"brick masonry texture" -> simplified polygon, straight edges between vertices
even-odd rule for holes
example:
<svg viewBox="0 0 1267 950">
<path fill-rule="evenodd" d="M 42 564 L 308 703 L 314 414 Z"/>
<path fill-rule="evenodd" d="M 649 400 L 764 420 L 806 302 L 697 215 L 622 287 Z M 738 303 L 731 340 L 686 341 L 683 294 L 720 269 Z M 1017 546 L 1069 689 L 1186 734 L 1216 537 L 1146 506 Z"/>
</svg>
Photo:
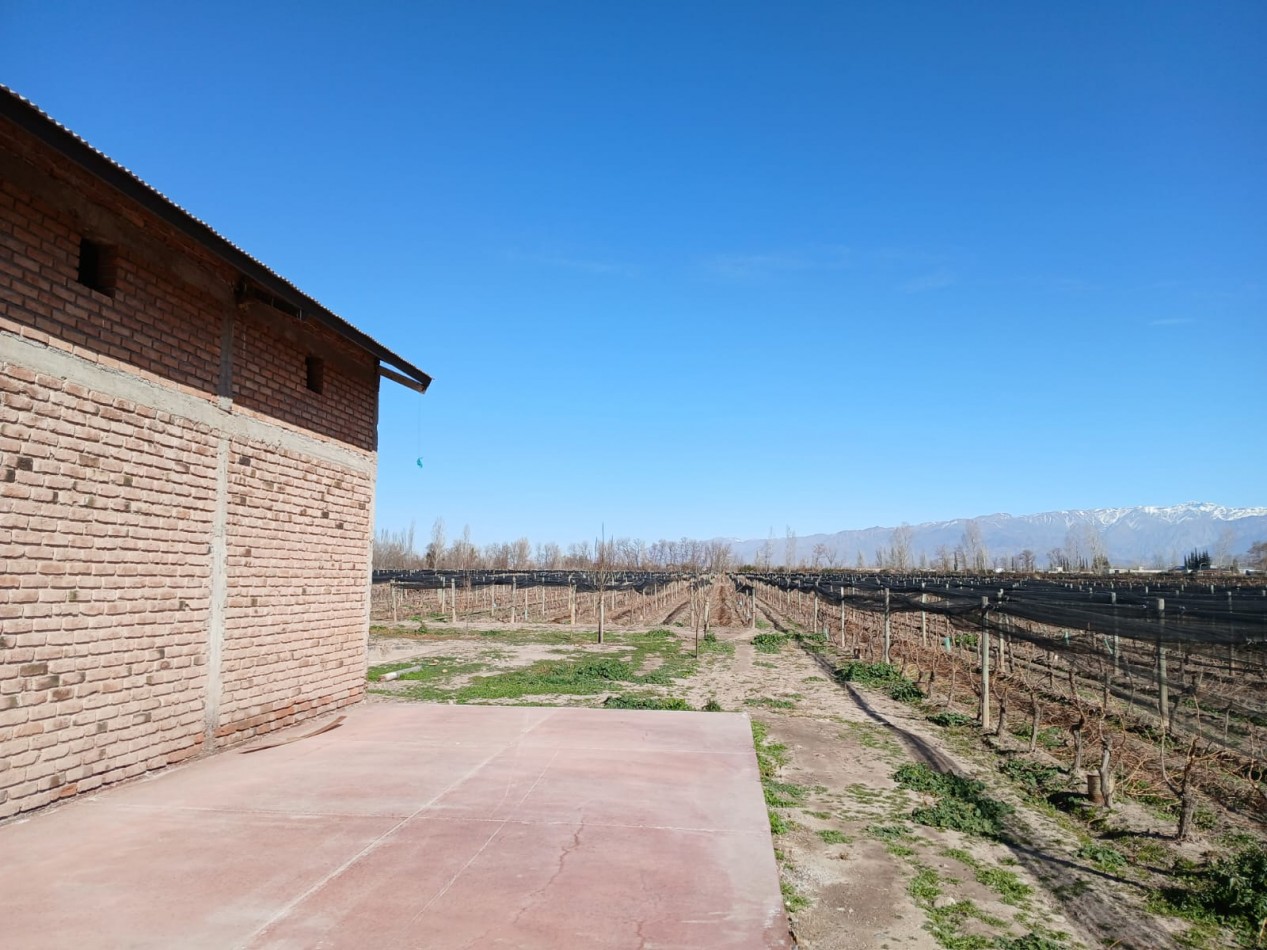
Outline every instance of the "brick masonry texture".
<svg viewBox="0 0 1267 950">
<path fill-rule="evenodd" d="M 0 819 L 354 702 L 363 697 L 378 383 L 376 359 L 326 329 L 274 313 L 264 320 L 235 301 L 236 273 L 202 248 L 0 119 L 0 348 L 0 412 Z M 113 296 L 77 282 L 80 238 L 107 242 L 116 253 Z M 322 394 L 307 389 L 304 363 L 311 346 L 326 356 Z M 138 390 L 113 381 L 141 380 L 153 398 L 124 398 Z M 66 372 L 50 373 L 34 355 L 47 351 Z M 218 576 L 225 602 L 212 604 Z M 223 557 L 214 541 L 224 529 Z M 227 479 L 218 467 L 227 453 Z"/>
</svg>

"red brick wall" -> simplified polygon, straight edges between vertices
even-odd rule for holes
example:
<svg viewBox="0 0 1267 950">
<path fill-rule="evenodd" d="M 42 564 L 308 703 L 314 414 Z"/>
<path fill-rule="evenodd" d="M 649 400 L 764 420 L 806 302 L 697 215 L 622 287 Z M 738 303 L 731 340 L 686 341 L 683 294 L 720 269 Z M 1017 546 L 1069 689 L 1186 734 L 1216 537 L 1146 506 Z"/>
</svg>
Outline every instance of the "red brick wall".
<svg viewBox="0 0 1267 950">
<path fill-rule="evenodd" d="M 223 323 L 226 315 L 233 321 L 233 396 L 238 409 L 305 431 L 312 431 L 366 450 L 376 449 L 377 360 L 310 319 L 302 324 L 279 311 L 273 318 L 297 329 L 338 358 L 326 361 L 324 394 L 306 389 L 305 347 L 286 340 L 237 307 L 232 295 L 240 276 L 200 246 L 155 219 L 147 219 L 124 198 L 70 165 L 36 148 L 0 120 L 0 153 L 21 176 L 0 171 L 0 332 L 7 332 L 148 378 L 175 384 L 181 391 L 209 396 L 218 394 Z M 100 234 L 116 248 L 116 288 L 112 298 L 82 285 L 77 281 L 80 238 Z M 18 177 L 37 179 L 41 185 L 36 195 Z"/>
<path fill-rule="evenodd" d="M 366 541 L 371 531 L 372 478 L 316 464 L 297 453 L 236 439 L 231 445 L 229 468 L 228 551 L 230 589 L 224 643 L 220 735 L 248 734 L 364 698 L 366 658 Z"/>
<path fill-rule="evenodd" d="M 164 765 L 199 751 L 202 741 L 210 561 L 206 552 L 214 502 L 216 449 L 208 428 L 0 361 L 0 559 L 0 757 L 0 817 Z"/>
<path fill-rule="evenodd" d="M 310 327 L 308 331 L 342 358 L 354 362 L 350 372 L 327 360 L 324 367 L 324 391 L 320 395 L 308 389 L 305 359 L 309 354 L 307 350 L 283 339 L 247 316 L 239 316 L 235 321 L 233 393 L 235 403 L 239 408 L 272 417 L 284 406 L 287 420 L 310 431 L 345 441 L 365 450 L 376 450 L 378 379 L 375 359 L 363 353 L 353 360 L 356 351 L 321 327 Z"/>
<path fill-rule="evenodd" d="M 358 700 L 363 695 L 377 392 L 376 360 L 330 332 L 269 310 L 264 321 L 233 299 L 238 276 L 208 252 L 0 120 L 0 818 L 202 752 L 208 727 L 218 743 L 237 740 Z M 79 238 L 103 234 L 117 247 L 116 288 L 113 298 L 77 283 Z M 306 389 L 306 344 L 314 341 L 326 355 L 324 394 Z M 232 406 L 224 412 L 219 397 L 225 321 L 231 326 Z M 218 500 L 218 453 L 228 450 L 226 495 Z M 217 554 L 216 511 L 224 516 L 225 556 Z M 224 578 L 225 603 L 214 605 L 214 577 Z"/>
</svg>

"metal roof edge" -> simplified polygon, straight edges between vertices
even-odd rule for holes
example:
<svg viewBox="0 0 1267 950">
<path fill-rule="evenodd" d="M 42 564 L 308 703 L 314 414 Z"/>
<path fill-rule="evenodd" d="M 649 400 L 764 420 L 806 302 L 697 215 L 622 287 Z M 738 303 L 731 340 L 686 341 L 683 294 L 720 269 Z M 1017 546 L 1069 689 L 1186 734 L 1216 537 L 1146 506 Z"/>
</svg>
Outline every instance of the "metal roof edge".
<svg viewBox="0 0 1267 950">
<path fill-rule="evenodd" d="M 59 123 L 33 103 L 7 86 L 0 84 L 0 117 L 7 119 L 92 175 L 201 245 L 249 279 L 259 284 L 379 360 L 392 366 L 417 383 L 420 392 L 425 392 L 432 377 L 322 305 L 290 282 L 223 236 L 65 126 Z"/>
</svg>

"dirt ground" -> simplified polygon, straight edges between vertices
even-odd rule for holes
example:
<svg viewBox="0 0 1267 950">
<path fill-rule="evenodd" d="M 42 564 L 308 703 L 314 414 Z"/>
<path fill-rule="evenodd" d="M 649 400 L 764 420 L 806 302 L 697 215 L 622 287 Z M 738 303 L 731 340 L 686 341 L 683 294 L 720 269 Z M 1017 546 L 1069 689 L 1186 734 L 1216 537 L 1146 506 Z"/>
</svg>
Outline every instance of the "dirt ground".
<svg viewBox="0 0 1267 950">
<path fill-rule="evenodd" d="M 946 734 L 919 711 L 872 690 L 837 681 L 831 674 L 839 658 L 808 652 L 790 640 L 771 653 L 757 651 L 752 642 L 756 630 L 746 627 L 713 628 L 716 641 L 688 674 L 662 684 L 638 685 L 636 693 L 683 699 L 692 707 L 745 711 L 765 729 L 765 743 L 784 747 L 771 812 L 790 928 L 799 946 L 815 948 L 890 948 L 1083 947 L 1160 948 L 1178 946 L 1173 936 L 1185 927 L 1143 911 L 1145 889 L 1128 871 L 1108 874 L 1078 856 L 1080 840 L 1055 817 L 1030 807 L 998 776 L 994 751 Z M 541 625 L 454 624 L 410 622 L 372 631 L 370 663 L 421 665 L 434 701 L 472 681 L 547 660 L 629 655 L 629 639 L 653 627 L 619 628 L 600 646 L 591 629 Z M 984 780 L 991 794 L 1016 806 L 1010 844 L 911 822 L 910 811 L 929 800 L 895 783 L 894 769 L 912 761 Z M 562 692 L 491 701 L 597 706 L 626 687 L 613 682 L 611 690 L 576 695 Z M 417 684 L 405 681 L 371 683 L 371 702 L 394 702 L 411 698 Z M 663 618 L 686 652 L 693 651 L 694 639 L 677 607 Z M 769 630 L 779 619 L 766 613 L 760 627 Z M 721 618 L 730 622 L 736 616 L 723 608 Z M 1128 819 L 1146 824 L 1147 815 Z"/>
</svg>

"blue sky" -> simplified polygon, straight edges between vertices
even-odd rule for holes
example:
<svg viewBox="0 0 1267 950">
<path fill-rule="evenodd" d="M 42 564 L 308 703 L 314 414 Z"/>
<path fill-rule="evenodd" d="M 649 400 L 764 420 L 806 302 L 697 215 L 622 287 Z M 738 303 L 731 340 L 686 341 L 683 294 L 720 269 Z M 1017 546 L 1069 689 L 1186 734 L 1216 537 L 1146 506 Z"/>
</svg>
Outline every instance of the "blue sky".
<svg viewBox="0 0 1267 950">
<path fill-rule="evenodd" d="M 1267 6 L 1254 3 L 638 3 L 248 4 L 97 3 L 0 2 L 0 79 L 328 306 L 435 376 L 427 396 L 383 384 L 378 524 L 427 532 L 436 516 L 480 543 L 518 538 L 566 543 L 606 533 L 640 538 L 784 535 L 986 514 L 1203 500 L 1238 506 L 1267 503 Z"/>
</svg>

